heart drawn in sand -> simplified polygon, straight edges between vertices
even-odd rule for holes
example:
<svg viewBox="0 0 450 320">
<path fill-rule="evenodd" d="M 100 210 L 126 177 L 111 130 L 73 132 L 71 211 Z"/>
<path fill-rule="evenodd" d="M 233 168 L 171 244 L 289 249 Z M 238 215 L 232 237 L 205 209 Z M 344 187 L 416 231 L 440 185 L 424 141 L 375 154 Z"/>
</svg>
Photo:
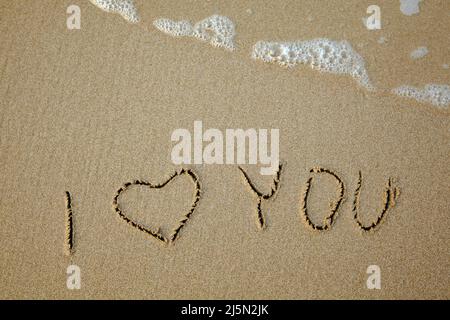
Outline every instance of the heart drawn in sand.
<svg viewBox="0 0 450 320">
<path fill-rule="evenodd" d="M 113 207 L 115 211 L 122 219 L 133 227 L 143 232 L 148 234 L 165 243 L 174 242 L 177 238 L 181 229 L 183 228 L 193 213 L 200 199 L 201 191 L 200 183 L 197 175 L 191 169 L 181 169 L 173 174 L 164 182 L 159 184 L 155 184 L 142 180 L 134 180 L 134 181 L 125 183 L 117 192 L 113 200 Z M 182 218 L 174 229 L 169 237 L 164 236 L 159 230 L 155 231 L 136 222 L 131 219 L 124 214 L 118 202 L 120 195 L 133 185 L 145 186 L 151 189 L 160 189 L 164 187 L 177 177 L 184 175 L 188 175 L 191 179 L 195 187 L 193 202 L 189 210 Z"/>
</svg>

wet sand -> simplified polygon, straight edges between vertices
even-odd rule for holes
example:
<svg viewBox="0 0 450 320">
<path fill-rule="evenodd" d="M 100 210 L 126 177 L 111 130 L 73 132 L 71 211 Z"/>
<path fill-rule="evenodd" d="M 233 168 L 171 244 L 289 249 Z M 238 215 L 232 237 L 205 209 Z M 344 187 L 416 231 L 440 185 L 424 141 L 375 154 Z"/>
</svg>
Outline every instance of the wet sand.
<svg viewBox="0 0 450 320">
<path fill-rule="evenodd" d="M 368 31 L 361 22 L 371 1 L 321 1 L 320 7 L 316 1 L 232 1 L 136 1 L 140 16 L 139 24 L 130 24 L 119 15 L 105 13 L 86 1 L 20 1 L 0 3 L 0 113 L 0 238 L 1 250 L 0 298 L 15 298 L 284 299 L 348 298 L 363 299 L 450 299 L 449 266 L 449 110 L 391 94 L 391 90 L 402 85 L 450 84 L 449 70 L 441 66 L 449 63 L 448 1 L 422 1 L 419 15 L 406 16 L 401 13 L 398 1 L 379 1 L 382 12 L 382 30 Z M 171 132 L 178 128 L 191 128 L 198 119 L 208 128 L 279 128 L 282 169 L 276 194 L 260 204 L 266 227 L 261 230 L 256 209 L 258 199 L 236 165 L 189 165 L 184 167 L 195 172 L 201 185 L 201 198 L 175 241 L 166 244 L 127 222 L 115 211 L 114 198 L 124 183 L 138 179 L 159 185 L 182 167 L 171 164 Z M 372 93 L 360 86 L 350 76 L 321 73 L 301 64 L 291 69 L 251 59 L 252 46 L 258 41 L 293 41 L 318 38 L 349 41 L 365 61 L 368 74 L 377 90 Z M 121 213 L 138 224 L 168 237 L 192 206 L 196 189 L 188 175 L 180 175 L 161 189 L 135 184 L 119 195 Z M 228 16 L 236 25 L 235 50 L 231 52 L 191 38 L 174 38 L 155 29 L 152 22 L 161 17 L 197 22 L 213 14 Z M 358 204 L 360 219 L 368 226 L 382 213 L 386 200 L 385 189 L 390 177 L 401 192 L 377 228 L 370 232 L 362 232 L 354 218 L 353 206 L 361 170 L 362 178 Z M 312 176 L 306 208 L 312 222 L 320 225 L 337 199 L 341 199 L 333 224 L 326 231 L 313 230 L 302 215 L 304 188 Z M 259 166 L 243 165 L 244 170 L 262 193 L 269 193 L 274 177 L 260 175 Z M 81 30 L 66 29 L 66 7 L 73 3 L 81 7 Z M 81 267 L 81 290 L 66 289 L 66 269 L 71 263 Z M 367 290 L 367 266 L 378 265 L 381 270 L 381 290 Z M 67 256 L 67 206 L 66 191 L 70 191 L 73 226 L 73 248 Z M 339 186 L 333 176 L 309 171 L 318 167 L 332 171 L 341 179 L 344 190 L 341 198 Z M 427 46 L 429 55 L 417 60 L 410 59 L 410 52 L 421 46 Z"/>
</svg>

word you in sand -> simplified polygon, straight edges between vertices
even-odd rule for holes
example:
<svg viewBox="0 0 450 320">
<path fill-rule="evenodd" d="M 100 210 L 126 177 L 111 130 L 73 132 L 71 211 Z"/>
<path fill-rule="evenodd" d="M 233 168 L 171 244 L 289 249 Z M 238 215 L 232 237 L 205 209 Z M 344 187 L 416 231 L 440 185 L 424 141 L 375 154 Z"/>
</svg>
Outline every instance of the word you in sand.
<svg viewBox="0 0 450 320">
<path fill-rule="evenodd" d="M 253 48 L 252 58 L 267 62 L 275 62 L 283 66 L 292 67 L 298 64 L 306 64 L 310 65 L 312 69 L 324 72 L 339 74 L 346 74 L 351 76 L 362 86 L 367 89 L 372 91 L 375 89 L 372 85 L 365 67 L 364 59 L 354 50 L 348 41 L 335 41 L 323 38 L 313 39 L 313 40 L 289 42 L 276 42 L 258 41 Z"/>
<path fill-rule="evenodd" d="M 218 129 L 208 129 L 203 133 L 203 125 L 202 121 L 194 121 L 193 138 L 189 129 L 177 129 L 172 132 L 171 137 L 171 142 L 177 142 L 172 149 L 171 154 L 171 160 L 175 165 L 188 164 L 245 164 L 247 154 L 248 156 L 248 164 L 259 164 L 269 166 L 260 168 L 260 173 L 264 175 L 273 175 L 276 171 L 279 165 L 279 129 L 271 129 L 270 132 L 271 137 L 270 142 L 270 155 L 269 152 L 268 129 L 256 129 L 226 129 L 224 134 Z M 204 148 L 203 147 L 203 142 L 209 142 Z M 248 140 L 248 152 L 246 147 Z M 192 148 L 193 150 L 193 162 L 192 159 Z"/>
<path fill-rule="evenodd" d="M 182 169 L 176 171 L 161 182 L 153 183 L 146 180 L 138 179 L 124 183 L 117 191 L 112 202 L 114 212 L 131 227 L 152 237 L 165 244 L 173 243 L 179 238 L 180 232 L 191 218 L 198 206 L 202 193 L 202 187 L 198 175 L 191 169 Z M 189 208 L 180 215 L 180 219 L 174 225 L 172 231 L 168 234 L 163 233 L 160 227 L 155 228 L 144 225 L 132 219 L 129 214 L 123 210 L 120 203 L 127 191 L 133 188 L 161 189 L 181 176 L 186 176 L 191 180 L 193 187 L 192 193 L 193 197 Z M 345 198 L 346 188 L 342 179 L 339 175 L 331 170 L 320 167 L 315 167 L 310 170 L 310 176 L 307 180 L 300 194 L 300 218 L 309 229 L 317 232 L 321 232 L 331 229 L 338 215 L 338 211 Z M 392 178 L 388 178 L 386 185 L 383 191 L 381 210 L 374 221 L 367 223 L 368 218 L 362 218 L 360 210 L 360 196 L 363 185 L 362 173 L 359 171 L 358 181 L 353 196 L 352 212 L 354 221 L 360 230 L 364 232 L 371 232 L 377 229 L 384 220 L 388 211 L 396 205 L 396 201 L 401 191 L 396 185 L 396 181 Z M 311 191 L 317 192 L 316 177 L 320 175 L 327 175 L 336 181 L 336 198 L 330 203 L 329 212 L 321 221 L 316 214 L 312 215 L 308 207 L 308 201 Z M 279 192 L 283 167 L 280 163 L 274 178 L 270 191 L 265 193 L 260 191 L 243 168 L 239 167 L 245 182 L 252 194 L 256 195 L 256 221 L 259 228 L 264 230 L 266 223 L 262 208 L 263 202 L 271 201 L 275 199 L 274 195 Z M 74 251 L 74 232 L 72 196 L 66 190 L 66 234 L 64 246 L 67 255 L 72 255 Z"/>
<path fill-rule="evenodd" d="M 133 0 L 88 0 L 93 4 L 104 11 L 110 13 L 115 13 L 119 14 L 126 20 L 131 23 L 138 23 L 140 19 L 138 12 Z"/>
<path fill-rule="evenodd" d="M 235 27 L 232 21 L 227 17 L 219 15 L 213 15 L 200 21 L 193 25 L 188 21 L 184 20 L 180 21 L 175 21 L 163 18 L 155 20 L 153 24 L 158 30 L 175 37 L 193 37 L 203 41 L 208 42 L 212 45 L 218 47 L 222 47 L 228 50 L 232 51 L 235 49 L 235 45 L 233 41 L 235 36 Z"/>
</svg>

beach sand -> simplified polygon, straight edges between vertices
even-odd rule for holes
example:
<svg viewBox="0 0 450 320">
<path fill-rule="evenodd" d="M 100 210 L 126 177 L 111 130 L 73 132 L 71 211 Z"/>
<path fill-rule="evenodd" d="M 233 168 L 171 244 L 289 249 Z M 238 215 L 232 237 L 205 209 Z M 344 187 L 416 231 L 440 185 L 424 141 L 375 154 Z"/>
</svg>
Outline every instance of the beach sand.
<svg viewBox="0 0 450 320">
<path fill-rule="evenodd" d="M 138 24 L 129 23 L 119 15 L 103 12 L 87 1 L 24 0 L 0 2 L 0 245 L 0 298 L 215 299 L 446 299 L 450 298 L 449 110 L 391 94 L 391 89 L 403 85 L 450 84 L 449 70 L 442 67 L 450 57 L 448 1 L 422 1 L 418 15 L 404 16 L 397 1 L 378 1 L 382 11 L 382 30 L 367 30 L 361 21 L 372 1 L 245 1 L 135 1 L 141 18 Z M 261 204 L 267 227 L 261 231 L 257 223 L 256 198 L 236 165 L 186 165 L 197 174 L 201 185 L 201 199 L 175 242 L 167 245 L 124 222 L 114 210 L 113 198 L 124 182 L 141 179 L 160 184 L 181 167 L 171 163 L 171 133 L 178 128 L 192 129 L 195 120 L 201 120 L 205 128 L 280 128 L 280 160 L 284 163 L 277 195 Z M 251 59 L 252 46 L 258 41 L 296 41 L 318 38 L 348 41 L 364 59 L 369 76 L 377 90 L 370 93 L 349 76 L 321 73 L 301 64 L 291 69 Z M 188 176 L 182 175 L 160 190 L 134 186 L 121 195 L 120 204 L 125 215 L 167 235 L 191 207 L 195 187 Z M 158 17 L 197 22 L 215 13 L 228 17 L 236 24 L 235 50 L 231 52 L 191 38 L 175 38 L 158 31 L 152 24 Z M 309 177 L 314 177 L 307 205 L 312 220 L 320 222 L 329 212 L 329 202 L 336 199 L 336 182 L 331 176 L 309 173 L 314 166 L 329 169 L 341 178 L 346 190 L 333 225 L 327 231 L 313 231 L 301 216 L 301 194 Z M 353 218 L 352 208 L 360 170 L 363 178 L 360 200 L 360 215 L 366 224 L 376 220 L 383 207 L 384 188 L 390 177 L 401 191 L 394 207 L 389 209 L 382 224 L 372 232 L 362 232 Z M 258 166 L 244 164 L 243 168 L 263 192 L 269 192 L 273 177 L 260 175 Z M 66 191 L 70 191 L 73 223 L 73 248 L 69 257 L 65 246 L 67 215 Z M 81 30 L 66 29 L 66 8 L 73 3 L 81 7 Z M 73 264 L 81 268 L 81 290 L 68 290 L 66 268 Z M 379 265 L 381 272 L 381 289 L 369 290 L 366 285 L 368 265 Z M 422 45 L 430 51 L 423 59 L 412 60 L 409 53 Z M 380 36 L 388 40 L 379 44 Z"/>
</svg>

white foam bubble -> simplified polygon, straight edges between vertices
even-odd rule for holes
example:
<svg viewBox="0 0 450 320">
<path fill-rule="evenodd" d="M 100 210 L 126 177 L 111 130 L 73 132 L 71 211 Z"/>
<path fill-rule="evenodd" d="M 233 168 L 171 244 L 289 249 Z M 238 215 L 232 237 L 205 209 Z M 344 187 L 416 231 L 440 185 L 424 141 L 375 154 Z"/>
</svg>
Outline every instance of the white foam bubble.
<svg viewBox="0 0 450 320">
<path fill-rule="evenodd" d="M 136 23 L 140 20 L 138 12 L 133 0 L 90 0 L 91 3 L 95 5 L 99 8 L 106 12 L 119 14 L 130 23 Z"/>
<path fill-rule="evenodd" d="M 385 37 L 381 36 L 378 40 L 377 42 L 380 44 L 384 44 L 388 41 L 387 40 Z"/>
<path fill-rule="evenodd" d="M 362 86 L 369 90 L 374 90 L 367 73 L 364 60 L 352 47 L 348 41 L 334 41 L 322 38 L 305 41 L 283 42 L 272 42 L 260 41 L 254 44 L 252 58 L 261 60 L 265 62 L 275 62 L 283 66 L 293 67 L 298 64 L 308 64 L 315 70 L 337 74 L 345 74 L 350 75 Z"/>
<path fill-rule="evenodd" d="M 419 47 L 411 52 L 410 55 L 411 58 L 415 60 L 418 59 L 422 58 L 427 55 L 429 51 L 428 51 L 427 47 L 423 46 L 421 47 Z"/>
<path fill-rule="evenodd" d="M 412 98 L 420 102 L 429 103 L 440 108 L 448 108 L 450 101 L 450 86 L 446 85 L 432 84 L 428 84 L 423 87 L 425 88 L 420 88 L 409 86 L 404 85 L 392 90 L 393 93 L 398 95 L 404 97 Z"/>
<path fill-rule="evenodd" d="M 183 21 L 173 21 L 169 19 L 159 19 L 153 22 L 154 25 L 158 30 L 176 37 L 189 36 L 193 36 L 194 33 L 193 28 L 189 21 L 181 20 Z"/>
<path fill-rule="evenodd" d="M 368 18 L 366 17 L 362 17 L 361 20 L 362 20 L 363 26 L 367 28 L 367 24 Z"/>
<path fill-rule="evenodd" d="M 423 0 L 400 0 L 400 9 L 403 14 L 409 16 L 416 14 L 417 14 L 420 12 L 419 3 Z"/>
<path fill-rule="evenodd" d="M 235 27 L 232 21 L 227 17 L 218 15 L 214 15 L 198 22 L 193 27 L 189 21 L 175 21 L 163 18 L 155 20 L 153 24 L 159 30 L 167 34 L 177 37 L 181 37 L 185 36 L 194 37 L 218 47 L 222 47 L 229 50 L 235 50 L 234 40 L 235 32 Z"/>
</svg>

